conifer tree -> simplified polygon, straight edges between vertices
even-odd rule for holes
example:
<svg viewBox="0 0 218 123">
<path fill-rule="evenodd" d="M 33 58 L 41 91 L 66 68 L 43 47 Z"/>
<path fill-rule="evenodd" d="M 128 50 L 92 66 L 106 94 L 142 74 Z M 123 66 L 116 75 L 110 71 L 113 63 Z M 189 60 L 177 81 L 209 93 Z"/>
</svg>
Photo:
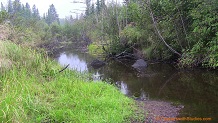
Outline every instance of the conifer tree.
<svg viewBox="0 0 218 123">
<path fill-rule="evenodd" d="M 16 12 L 16 14 L 20 13 L 22 9 L 21 6 L 20 0 L 15 0 L 13 3 L 13 13 L 15 14 Z"/>
<path fill-rule="evenodd" d="M 39 20 L 40 18 L 39 12 L 38 9 L 37 10 L 35 3 L 32 8 L 32 14 L 33 18 Z"/>
<path fill-rule="evenodd" d="M 24 9 L 25 13 L 25 16 L 24 14 L 25 18 L 31 18 L 31 9 L 29 3 L 26 3 L 25 8 L 24 6 L 25 11 Z"/>
<path fill-rule="evenodd" d="M 97 14 L 99 14 L 101 9 L 101 4 L 99 0 L 97 0 L 96 7 Z"/>
<path fill-rule="evenodd" d="M 10 0 L 8 2 L 7 12 L 10 14 L 14 13 L 13 12 L 13 10 L 12 1 Z"/>
<path fill-rule="evenodd" d="M 90 12 L 91 6 L 91 2 L 90 4 L 91 0 L 86 0 L 85 4 L 86 2 L 86 13 L 85 11 L 86 16 L 90 15 L 91 11 Z"/>
<path fill-rule="evenodd" d="M 50 25 L 51 24 L 54 22 L 58 22 L 56 23 L 60 24 L 59 18 L 57 13 L 56 10 L 55 6 L 53 4 L 51 5 L 50 6 L 48 12 L 46 16 L 46 23 Z"/>
<path fill-rule="evenodd" d="M 2 2 L 1 3 L 1 11 L 5 11 L 6 10 Z"/>
</svg>

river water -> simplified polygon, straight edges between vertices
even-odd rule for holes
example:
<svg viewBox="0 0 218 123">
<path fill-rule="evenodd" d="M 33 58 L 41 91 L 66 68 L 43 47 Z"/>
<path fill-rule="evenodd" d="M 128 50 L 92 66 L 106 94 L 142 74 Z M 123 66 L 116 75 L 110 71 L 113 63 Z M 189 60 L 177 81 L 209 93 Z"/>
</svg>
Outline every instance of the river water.
<svg viewBox="0 0 218 123">
<path fill-rule="evenodd" d="M 76 70 L 82 72 L 88 72 L 92 74 L 93 80 L 104 80 L 115 85 L 119 88 L 122 93 L 128 96 L 142 99 L 147 100 L 154 100 L 169 101 L 176 105 L 184 105 L 184 107 L 180 113 L 180 117 L 187 117 L 208 118 L 212 118 L 212 122 L 218 122 L 218 71 L 209 71 L 200 69 L 188 70 L 178 70 L 173 66 L 168 64 L 160 63 L 153 64 L 149 64 L 147 69 L 143 73 L 139 73 L 131 68 L 129 64 L 125 65 L 120 62 L 112 61 L 103 67 L 98 69 L 94 69 L 88 64 L 95 58 L 85 53 L 83 53 L 73 50 L 67 50 L 56 54 L 56 60 L 63 66 L 70 64 L 69 69 Z"/>
</svg>

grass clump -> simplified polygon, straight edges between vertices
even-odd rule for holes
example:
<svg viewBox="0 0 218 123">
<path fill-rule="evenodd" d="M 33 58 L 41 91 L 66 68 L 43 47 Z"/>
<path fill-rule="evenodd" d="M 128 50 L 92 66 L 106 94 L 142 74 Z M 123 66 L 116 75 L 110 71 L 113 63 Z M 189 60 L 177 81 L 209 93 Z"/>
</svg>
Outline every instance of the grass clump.
<svg viewBox="0 0 218 123">
<path fill-rule="evenodd" d="M 49 60 L 45 54 L 40 54 L 33 50 L 15 44 L 8 41 L 0 42 L 0 46 L 5 47 L 0 49 L 0 60 L 7 59 L 10 63 L 10 68 L 5 68 L 0 65 L 0 121 L 5 122 L 67 122 L 84 123 L 88 122 L 99 123 L 103 122 L 110 123 L 115 123 L 128 122 L 133 112 L 134 105 L 133 101 L 122 94 L 112 85 L 102 82 L 88 82 L 81 74 L 74 71 L 66 70 L 60 73 L 57 72 L 61 69 L 54 61 Z M 5 65 L 8 62 L 4 62 Z"/>
</svg>

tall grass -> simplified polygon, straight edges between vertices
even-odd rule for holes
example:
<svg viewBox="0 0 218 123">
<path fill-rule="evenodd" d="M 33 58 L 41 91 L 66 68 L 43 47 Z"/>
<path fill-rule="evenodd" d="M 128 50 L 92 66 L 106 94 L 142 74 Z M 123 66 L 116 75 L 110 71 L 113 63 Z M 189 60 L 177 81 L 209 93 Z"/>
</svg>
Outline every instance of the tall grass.
<svg viewBox="0 0 218 123">
<path fill-rule="evenodd" d="M 66 70 L 60 73 L 57 71 L 61 69 L 55 62 L 50 60 L 46 55 L 35 51 L 12 43 L 8 41 L 4 42 L 0 41 L 0 46 L 5 47 L 0 49 L 0 59 L 7 59 L 10 63 L 10 67 L 5 68 L 4 66 L 0 66 L 0 121 L 5 122 L 64 122 L 87 123 L 93 122 L 94 123 L 116 123 L 127 122 L 133 113 L 134 104 L 132 100 L 126 97 L 122 94 L 112 85 L 102 82 L 88 82 L 81 74 L 74 71 Z"/>
</svg>

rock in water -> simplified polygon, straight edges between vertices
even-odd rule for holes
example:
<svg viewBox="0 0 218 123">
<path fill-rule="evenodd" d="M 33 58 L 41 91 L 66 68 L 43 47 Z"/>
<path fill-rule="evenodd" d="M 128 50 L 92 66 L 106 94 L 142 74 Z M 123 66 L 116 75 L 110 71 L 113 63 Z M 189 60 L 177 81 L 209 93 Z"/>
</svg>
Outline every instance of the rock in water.
<svg viewBox="0 0 218 123">
<path fill-rule="evenodd" d="M 103 61 L 101 61 L 97 59 L 93 60 L 90 64 L 94 69 L 97 69 L 104 66 L 106 63 Z"/>
<path fill-rule="evenodd" d="M 131 66 L 134 68 L 140 71 L 144 70 L 147 66 L 147 64 L 143 59 L 139 59 Z"/>
</svg>

